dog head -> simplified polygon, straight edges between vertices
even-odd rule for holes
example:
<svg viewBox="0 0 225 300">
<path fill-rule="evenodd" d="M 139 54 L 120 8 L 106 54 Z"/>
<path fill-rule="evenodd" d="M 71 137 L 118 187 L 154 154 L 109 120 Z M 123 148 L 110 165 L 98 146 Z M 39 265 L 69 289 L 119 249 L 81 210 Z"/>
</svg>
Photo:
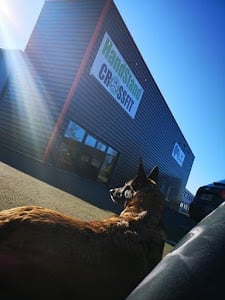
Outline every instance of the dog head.
<svg viewBox="0 0 225 300">
<path fill-rule="evenodd" d="M 149 176 L 146 176 L 143 165 L 141 159 L 140 161 L 136 177 L 135 178 L 130 180 L 124 184 L 124 186 L 116 188 L 110 190 L 110 195 L 112 200 L 117 203 L 126 206 L 129 201 L 134 198 L 137 194 L 142 192 L 147 193 L 147 191 L 153 191 L 154 189 L 154 192 L 159 191 L 157 183 L 158 183 L 158 167 L 154 167 L 150 173 Z"/>
</svg>

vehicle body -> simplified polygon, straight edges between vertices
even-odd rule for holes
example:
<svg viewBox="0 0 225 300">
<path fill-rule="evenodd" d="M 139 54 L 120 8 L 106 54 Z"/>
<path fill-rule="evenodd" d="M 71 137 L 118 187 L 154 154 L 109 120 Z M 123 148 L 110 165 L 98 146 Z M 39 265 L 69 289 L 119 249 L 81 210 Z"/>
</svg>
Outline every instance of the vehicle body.
<svg viewBox="0 0 225 300">
<path fill-rule="evenodd" d="M 223 202 L 225 201 L 225 180 L 220 180 L 222 181 L 217 181 L 207 185 L 203 186 L 200 187 L 197 191 L 192 203 L 190 204 L 189 213 L 190 217 L 196 221 L 199 221 L 205 217 L 215 209 Z"/>
</svg>

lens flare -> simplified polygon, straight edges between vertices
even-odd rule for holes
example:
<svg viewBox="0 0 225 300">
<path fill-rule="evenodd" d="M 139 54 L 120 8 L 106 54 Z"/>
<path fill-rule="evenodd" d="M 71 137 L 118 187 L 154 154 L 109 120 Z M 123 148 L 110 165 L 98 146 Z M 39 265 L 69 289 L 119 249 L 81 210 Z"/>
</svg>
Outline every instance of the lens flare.
<svg viewBox="0 0 225 300">
<path fill-rule="evenodd" d="M 6 67 L 9 75 L 8 78 L 8 83 L 7 90 L 4 96 L 3 100 L 7 102 L 8 108 L 10 112 L 10 117 L 12 120 L 12 126 L 14 129 L 14 133 L 15 137 L 14 142 L 16 145 L 17 139 L 24 139 L 24 143 L 28 137 L 29 139 L 29 145 L 37 158 L 41 158 L 43 150 L 42 147 L 44 147 L 43 142 L 40 142 L 40 138 L 46 130 L 46 126 L 53 129 L 54 122 L 53 124 L 51 113 L 48 108 L 51 101 L 51 98 L 47 92 L 45 87 L 40 77 L 35 70 L 27 55 L 23 51 L 15 50 L 6 50 L 4 59 L 6 63 Z"/>
<path fill-rule="evenodd" d="M 14 137 L 13 142 L 16 148 L 17 143 L 21 145 L 26 142 L 29 137 L 29 146 L 37 158 L 42 157 L 43 147 L 46 147 L 43 143 L 43 132 L 46 133 L 46 126 L 51 131 L 54 126 L 52 114 L 49 109 L 52 101 L 51 97 L 48 93 L 45 85 L 26 53 L 21 50 L 14 50 L 17 48 L 18 42 L 21 43 L 23 25 L 18 18 L 16 12 L 19 7 L 14 1 L 13 11 L 10 7 L 8 0 L 0 0 L 0 48 L 4 48 L 2 50 L 5 68 L 7 71 L 7 81 L 4 94 L 1 100 L 4 105 L 7 117 L 10 118 L 11 125 L 8 127 L 13 137 Z"/>
<path fill-rule="evenodd" d="M 0 48 L 16 48 L 16 44 L 17 44 L 22 34 L 22 29 L 19 22 L 18 22 L 15 11 L 11 10 L 9 6 L 6 1 L 2 0 L 1 0 L 0 11 Z"/>
</svg>

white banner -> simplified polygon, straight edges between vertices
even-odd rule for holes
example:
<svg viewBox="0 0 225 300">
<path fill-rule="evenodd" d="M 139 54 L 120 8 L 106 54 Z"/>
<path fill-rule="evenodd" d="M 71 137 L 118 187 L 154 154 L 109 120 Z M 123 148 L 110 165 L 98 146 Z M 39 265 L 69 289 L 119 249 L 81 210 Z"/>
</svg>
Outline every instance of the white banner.
<svg viewBox="0 0 225 300">
<path fill-rule="evenodd" d="M 89 73 L 94 76 L 99 82 L 111 95 L 130 116 L 134 118 L 141 100 L 144 91 L 142 87 L 134 75 L 126 62 L 120 53 L 110 37 L 106 32 L 97 53 L 96 57 Z"/>
</svg>

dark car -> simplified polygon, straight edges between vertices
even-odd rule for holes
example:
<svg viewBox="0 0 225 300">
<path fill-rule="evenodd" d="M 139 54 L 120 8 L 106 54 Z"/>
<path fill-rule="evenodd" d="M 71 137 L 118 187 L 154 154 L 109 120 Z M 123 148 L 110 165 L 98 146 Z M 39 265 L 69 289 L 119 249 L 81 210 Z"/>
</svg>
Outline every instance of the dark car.
<svg viewBox="0 0 225 300">
<path fill-rule="evenodd" d="M 221 180 L 199 188 L 193 200 L 194 201 L 190 204 L 189 213 L 190 217 L 194 220 L 196 221 L 200 221 L 202 219 L 210 213 L 215 209 L 223 202 L 225 201 L 225 180 Z"/>
</svg>

